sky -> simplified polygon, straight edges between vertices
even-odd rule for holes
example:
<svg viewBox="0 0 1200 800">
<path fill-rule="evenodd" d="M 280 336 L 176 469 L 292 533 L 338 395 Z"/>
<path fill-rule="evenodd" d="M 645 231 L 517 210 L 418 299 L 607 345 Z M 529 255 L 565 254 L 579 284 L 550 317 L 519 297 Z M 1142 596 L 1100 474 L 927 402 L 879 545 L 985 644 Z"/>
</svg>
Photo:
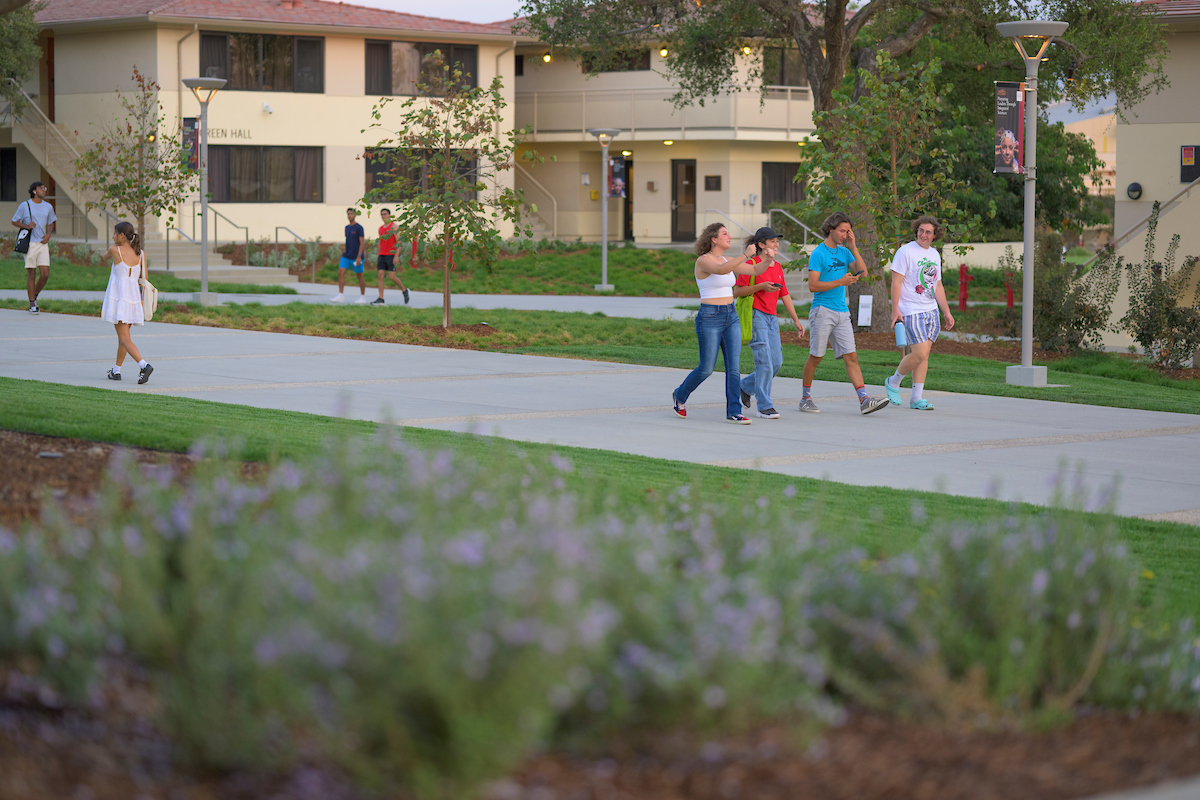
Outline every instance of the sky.
<svg viewBox="0 0 1200 800">
<path fill-rule="evenodd" d="M 426 16 L 482 23 L 490 23 L 512 18 L 522 5 L 521 0 L 440 0 L 435 3 L 420 3 L 413 0 L 352 0 L 355 4 Z"/>
</svg>

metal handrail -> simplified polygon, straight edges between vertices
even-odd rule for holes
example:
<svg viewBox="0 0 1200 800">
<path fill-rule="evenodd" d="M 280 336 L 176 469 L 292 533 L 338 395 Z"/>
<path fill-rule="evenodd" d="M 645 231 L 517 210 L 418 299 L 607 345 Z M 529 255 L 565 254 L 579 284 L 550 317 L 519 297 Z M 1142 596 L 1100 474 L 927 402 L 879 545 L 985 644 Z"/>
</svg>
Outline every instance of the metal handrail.
<svg viewBox="0 0 1200 800">
<path fill-rule="evenodd" d="M 1184 196 L 1190 196 L 1190 192 L 1200 184 L 1200 178 L 1196 178 L 1164 203 L 1159 204 L 1159 219 L 1171 210 L 1171 205 Z M 1151 218 L 1155 214 L 1152 212 L 1133 226 L 1123 234 L 1104 247 L 1111 246 L 1114 251 L 1118 248 L 1134 234 L 1140 230 Z M 1087 267 L 1102 254 L 1097 252 L 1080 266 Z"/>
<path fill-rule="evenodd" d="M 793 222 L 801 227 L 805 232 L 805 244 L 809 235 L 814 237 L 819 244 L 822 239 L 818 235 L 805 224 L 783 209 L 779 208 L 773 208 L 768 210 L 768 225 L 770 225 L 771 216 L 776 213 L 782 214 Z"/>
<path fill-rule="evenodd" d="M 707 215 L 710 213 L 715 213 L 724 218 L 736 226 L 747 235 L 753 235 L 754 232 L 748 229 L 744 226 L 734 220 L 728 215 L 716 209 L 708 209 L 704 211 L 705 217 L 705 226 L 707 226 Z"/>
<path fill-rule="evenodd" d="M 552 204 L 552 238 L 557 239 L 557 202 L 555 197 L 523 167 L 519 164 L 514 164 L 517 170 L 537 188 L 541 190 L 550 200 Z"/>
<path fill-rule="evenodd" d="M 286 226 L 275 226 L 275 249 L 273 254 L 274 266 L 278 269 L 279 241 L 279 232 L 281 229 L 286 231 L 302 243 L 307 244 L 307 240 L 297 234 Z M 315 274 L 315 259 L 314 261 L 314 276 Z"/>
<path fill-rule="evenodd" d="M 90 202 L 86 202 L 84 210 L 84 241 L 88 244 L 87 231 L 87 213 L 94 208 L 100 210 L 114 227 L 116 223 L 121 221 L 119 217 L 111 212 L 105 206 Z"/>
<path fill-rule="evenodd" d="M 248 230 L 248 226 L 239 225 L 213 207 L 210 202 L 208 206 L 208 211 L 214 215 L 214 222 L 213 233 L 214 247 L 219 247 L 219 240 L 218 233 L 217 218 L 222 219 L 236 228 L 244 229 L 245 237 L 246 261 L 249 263 L 251 251 Z M 193 238 L 195 235 L 195 220 L 197 216 L 195 208 L 199 200 L 194 200 L 192 203 L 193 227 Z"/>
<path fill-rule="evenodd" d="M 165 258 L 166 263 L 165 265 L 166 271 L 170 272 L 170 238 L 169 234 L 173 231 L 177 232 L 185 239 L 194 244 L 198 243 L 177 227 L 168 227 L 165 233 L 165 247 L 166 251 Z"/>
</svg>

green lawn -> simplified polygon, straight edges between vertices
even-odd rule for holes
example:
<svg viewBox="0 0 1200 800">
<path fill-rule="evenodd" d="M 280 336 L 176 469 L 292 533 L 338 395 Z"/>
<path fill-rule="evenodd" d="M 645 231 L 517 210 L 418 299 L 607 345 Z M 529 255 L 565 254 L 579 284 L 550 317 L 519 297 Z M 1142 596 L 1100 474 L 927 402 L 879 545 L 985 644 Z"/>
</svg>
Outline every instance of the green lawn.
<svg viewBox="0 0 1200 800">
<path fill-rule="evenodd" d="M 795 503 L 818 502 L 831 527 L 880 556 L 901 552 L 916 544 L 910 517 L 913 502 L 919 500 L 933 520 L 985 520 L 1013 513 L 1038 513 L 1036 508 L 980 499 L 878 487 L 860 487 L 809 478 L 797 478 L 773 473 L 714 467 L 587 449 L 507 441 L 450 432 L 405 428 L 406 440 L 424 447 L 452 447 L 481 458 L 498 448 L 515 447 L 544 455 L 555 452 L 568 456 L 578 469 L 566 475 L 567 487 L 589 497 L 612 494 L 620 501 L 617 507 L 633 513 L 650 492 L 661 493 L 692 483 L 704 496 L 726 495 L 733 501 L 765 495 L 782 499 L 789 484 L 799 489 Z M 241 443 L 243 458 L 268 461 L 284 457 L 302 458 L 319 453 L 326 438 L 336 435 L 367 435 L 378 429 L 376 424 L 293 412 L 269 410 L 161 395 L 152 396 L 0 377 L 0 428 L 54 436 L 64 436 L 172 451 L 185 451 L 198 438 L 220 438 Z M 1200 613 L 1200 583 L 1193 579 L 1200 567 L 1200 538 L 1195 527 L 1094 514 L 1112 521 L 1145 565 L 1166 582 L 1171 610 L 1179 615 Z"/>
<path fill-rule="evenodd" d="M 75 265 L 64 259 L 56 258 L 51 260 L 50 275 L 46 288 L 53 290 L 102 291 L 106 289 L 110 273 L 110 267 L 94 267 Z M 261 285 L 222 283 L 209 281 L 209 291 L 227 294 L 243 293 L 264 294 L 297 294 L 296 288 L 284 285 Z M 0 260 L 0 289 L 26 290 L 26 272 L 22 261 L 10 257 Z M 161 275 L 151 275 L 151 281 L 160 292 L 200 292 L 200 281 Z"/>
<path fill-rule="evenodd" d="M 468 259 L 457 264 L 451 275 L 452 292 L 474 294 L 520 294 L 595 295 L 594 285 L 601 282 L 601 252 L 598 246 L 581 245 L 577 252 L 561 253 L 550 252 L 498 259 L 490 272 L 482 263 Z M 694 254 L 675 250 L 619 248 L 610 250 L 608 260 L 608 279 L 615 287 L 615 294 L 623 296 L 664 296 L 695 297 Z M 441 292 L 444 279 L 440 268 L 421 267 L 417 269 L 401 268 L 397 274 L 409 289 Z M 317 283 L 337 283 L 337 264 L 327 264 L 317 269 Z M 373 259 L 367 264 L 366 281 L 373 286 L 376 278 Z M 306 270 L 301 276 L 301 281 L 309 281 L 311 273 Z"/>
<path fill-rule="evenodd" d="M 692 322 L 607 317 L 598 313 L 460 309 L 453 313 L 456 326 L 488 322 L 487 332 L 461 328 L 441 331 L 441 309 L 318 305 L 296 302 L 273 307 L 255 303 L 204 308 L 196 304 L 162 303 L 156 316 L 158 321 L 403 343 L 437 345 L 682 368 L 695 367 L 697 348 Z M 1005 384 L 1005 362 L 973 357 L 938 354 L 935 350 L 926 384 L 927 389 L 1197 414 L 1200 410 L 1200 381 L 1169 379 L 1145 365 L 1111 354 L 1091 354 L 1047 363 L 1050 384 L 1067 384 L 1066 388 L 1034 388 Z M 860 350 L 859 359 L 867 383 L 879 386 L 899 362 L 896 351 Z M 799 343 L 790 327 L 783 328 L 784 358 L 782 377 L 801 378 L 808 345 Z M 44 311 L 98 316 L 98 301 L 46 301 Z M 843 364 L 829 356 L 817 367 L 817 380 L 847 381 Z M 749 348 L 744 346 L 740 362 L 745 371 L 753 364 Z M 0 307 L 23 308 L 21 301 L 0 301 Z M 978 313 L 994 313 L 986 306 Z M 724 371 L 720 358 L 716 369 Z"/>
</svg>

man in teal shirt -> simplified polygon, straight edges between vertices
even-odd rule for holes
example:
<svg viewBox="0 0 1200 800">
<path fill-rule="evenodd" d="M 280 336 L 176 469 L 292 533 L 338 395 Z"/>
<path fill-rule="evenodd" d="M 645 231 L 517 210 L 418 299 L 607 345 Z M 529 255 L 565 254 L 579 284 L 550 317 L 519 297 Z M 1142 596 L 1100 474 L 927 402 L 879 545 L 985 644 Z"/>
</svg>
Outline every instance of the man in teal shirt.
<svg viewBox="0 0 1200 800">
<path fill-rule="evenodd" d="M 835 212 L 826 219 L 820 228 L 826 238 L 809 257 L 809 286 L 814 294 L 810 314 L 810 354 L 803 369 L 803 395 L 799 407 L 800 411 L 815 413 L 821 412 L 811 397 L 811 388 L 816 369 L 831 342 L 836 357 L 843 360 L 859 401 L 861 414 L 870 414 L 886 406 L 889 402 L 885 399 L 868 396 L 858 362 L 847 300 L 846 286 L 853 284 L 866 275 L 866 265 L 858 250 L 850 218 L 842 212 Z"/>
</svg>

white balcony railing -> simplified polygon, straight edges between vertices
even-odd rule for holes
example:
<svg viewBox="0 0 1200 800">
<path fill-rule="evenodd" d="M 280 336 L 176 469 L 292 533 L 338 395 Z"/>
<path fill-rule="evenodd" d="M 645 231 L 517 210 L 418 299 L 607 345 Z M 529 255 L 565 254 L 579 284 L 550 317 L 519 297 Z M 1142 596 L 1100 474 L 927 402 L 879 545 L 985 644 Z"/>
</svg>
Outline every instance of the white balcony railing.
<svg viewBox="0 0 1200 800">
<path fill-rule="evenodd" d="M 759 138 L 797 139 L 812 131 L 812 105 L 809 88 L 772 86 L 766 89 L 765 97 L 756 89 L 738 89 L 706 101 L 704 106 L 674 107 L 670 99 L 675 92 L 673 88 L 554 90 L 517 92 L 515 112 L 517 127 L 532 127 L 531 140 L 589 140 L 588 129 L 598 127 L 615 127 L 629 132 L 629 138 L 712 138 L 714 133 L 723 138 Z"/>
</svg>

